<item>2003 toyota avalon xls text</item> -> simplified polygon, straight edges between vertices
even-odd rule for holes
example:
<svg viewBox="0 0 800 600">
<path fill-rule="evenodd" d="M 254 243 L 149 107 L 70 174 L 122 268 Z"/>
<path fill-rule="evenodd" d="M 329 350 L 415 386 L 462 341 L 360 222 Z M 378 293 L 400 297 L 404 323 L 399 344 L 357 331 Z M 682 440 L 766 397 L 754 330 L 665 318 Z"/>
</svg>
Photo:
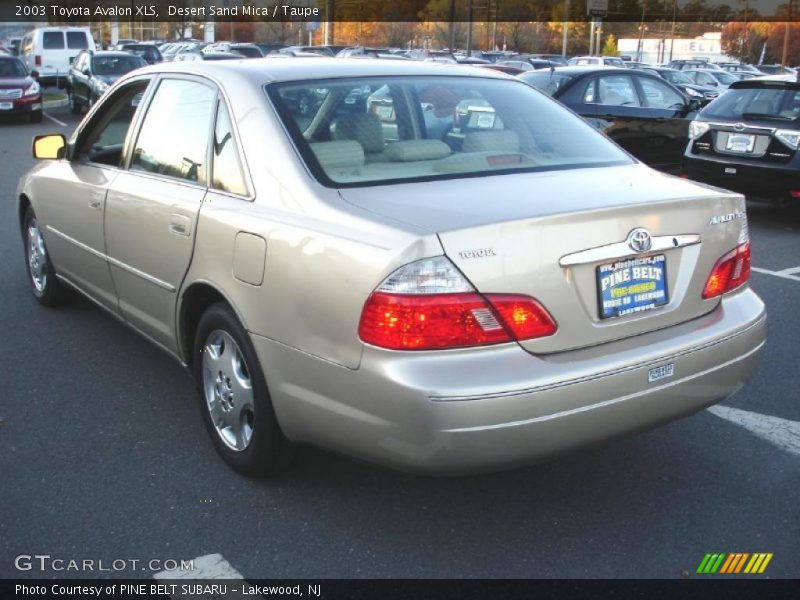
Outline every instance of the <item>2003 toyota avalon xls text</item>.
<svg viewBox="0 0 800 600">
<path fill-rule="evenodd" d="M 17 198 L 31 288 L 42 305 L 57 304 L 67 287 L 77 289 L 190 367 L 195 378 L 206 425 L 220 453 L 233 468 L 250 475 L 272 471 L 284 465 L 294 443 L 309 443 L 377 462 L 428 473 L 464 473 L 503 468 L 689 415 L 736 392 L 753 372 L 765 338 L 765 308 L 749 286 L 750 248 L 743 196 L 652 171 L 565 108 L 519 81 L 473 68 L 419 63 L 320 58 L 301 61 L 262 60 L 156 65 L 127 74 L 94 106 L 69 140 L 57 134 L 34 139 L 34 155 L 42 159 L 19 183 Z"/>
</svg>

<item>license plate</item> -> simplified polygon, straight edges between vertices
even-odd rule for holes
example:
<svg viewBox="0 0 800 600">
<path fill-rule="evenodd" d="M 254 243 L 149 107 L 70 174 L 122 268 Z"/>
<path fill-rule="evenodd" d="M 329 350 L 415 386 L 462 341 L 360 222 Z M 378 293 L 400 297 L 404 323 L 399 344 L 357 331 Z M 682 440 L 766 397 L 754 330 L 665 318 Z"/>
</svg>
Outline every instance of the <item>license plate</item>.
<svg viewBox="0 0 800 600">
<path fill-rule="evenodd" d="M 648 381 L 652 383 L 653 382 L 673 376 L 674 372 L 674 363 L 668 364 L 657 367 L 651 368 L 648 373 Z"/>
<path fill-rule="evenodd" d="M 669 298 L 666 277 L 666 261 L 664 253 L 659 255 L 631 258 L 598 266 L 596 272 L 600 317 L 604 319 L 623 316 L 650 310 L 668 303 Z"/>
<path fill-rule="evenodd" d="M 13 108 L 13 103 L 11 102 L 0 102 L 0 110 L 12 110 Z"/>
<path fill-rule="evenodd" d="M 726 150 L 733 152 L 749 153 L 753 151 L 755 140 L 755 136 L 746 134 L 729 134 L 726 145 Z"/>
</svg>

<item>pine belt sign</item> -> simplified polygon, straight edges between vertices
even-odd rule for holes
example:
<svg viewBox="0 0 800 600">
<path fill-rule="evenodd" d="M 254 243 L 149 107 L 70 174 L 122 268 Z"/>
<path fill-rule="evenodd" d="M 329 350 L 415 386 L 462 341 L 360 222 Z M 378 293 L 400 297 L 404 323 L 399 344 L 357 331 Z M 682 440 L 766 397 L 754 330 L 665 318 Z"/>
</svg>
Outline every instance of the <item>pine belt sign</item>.
<svg viewBox="0 0 800 600">
<path fill-rule="evenodd" d="M 587 16 L 602 18 L 606 16 L 608 11 L 608 0 L 587 0 Z"/>
</svg>

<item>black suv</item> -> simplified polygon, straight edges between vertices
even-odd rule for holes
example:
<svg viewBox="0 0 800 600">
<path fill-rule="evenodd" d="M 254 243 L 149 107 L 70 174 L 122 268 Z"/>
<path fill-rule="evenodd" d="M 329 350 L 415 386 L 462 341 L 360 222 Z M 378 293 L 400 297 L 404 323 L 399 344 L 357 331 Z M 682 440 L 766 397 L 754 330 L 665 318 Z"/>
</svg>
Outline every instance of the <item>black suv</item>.
<svg viewBox="0 0 800 600">
<path fill-rule="evenodd" d="M 689 178 L 739 192 L 753 198 L 771 200 L 781 204 L 800 203 L 800 85 L 794 77 L 779 76 L 769 79 L 752 79 L 732 83 L 727 92 L 706 106 L 690 125 L 690 141 L 683 160 L 683 171 Z"/>
<path fill-rule="evenodd" d="M 119 48 L 124 51 L 129 52 L 141 57 L 146 63 L 151 65 L 163 62 L 163 58 L 158 48 L 153 44 L 124 44 Z"/>
<path fill-rule="evenodd" d="M 73 61 L 68 77 L 68 92 L 71 111 L 76 114 L 80 113 L 83 107 L 91 107 L 97 99 L 104 94 L 113 83 L 123 75 L 133 70 L 147 65 L 144 59 L 132 53 L 120 51 L 81 51 Z"/>
</svg>

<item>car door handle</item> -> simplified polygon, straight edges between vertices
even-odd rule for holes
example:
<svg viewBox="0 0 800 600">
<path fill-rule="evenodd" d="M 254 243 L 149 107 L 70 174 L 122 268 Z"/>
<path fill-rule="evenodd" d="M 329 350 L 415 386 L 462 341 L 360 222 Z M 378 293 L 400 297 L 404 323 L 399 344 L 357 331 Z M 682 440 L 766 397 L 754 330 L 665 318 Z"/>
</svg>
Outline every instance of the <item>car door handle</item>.
<svg viewBox="0 0 800 600">
<path fill-rule="evenodd" d="M 170 218 L 169 228 L 169 232 L 175 235 L 184 236 L 189 236 L 191 233 L 191 222 L 189 218 L 184 215 L 176 214 L 172 214 Z"/>
</svg>

